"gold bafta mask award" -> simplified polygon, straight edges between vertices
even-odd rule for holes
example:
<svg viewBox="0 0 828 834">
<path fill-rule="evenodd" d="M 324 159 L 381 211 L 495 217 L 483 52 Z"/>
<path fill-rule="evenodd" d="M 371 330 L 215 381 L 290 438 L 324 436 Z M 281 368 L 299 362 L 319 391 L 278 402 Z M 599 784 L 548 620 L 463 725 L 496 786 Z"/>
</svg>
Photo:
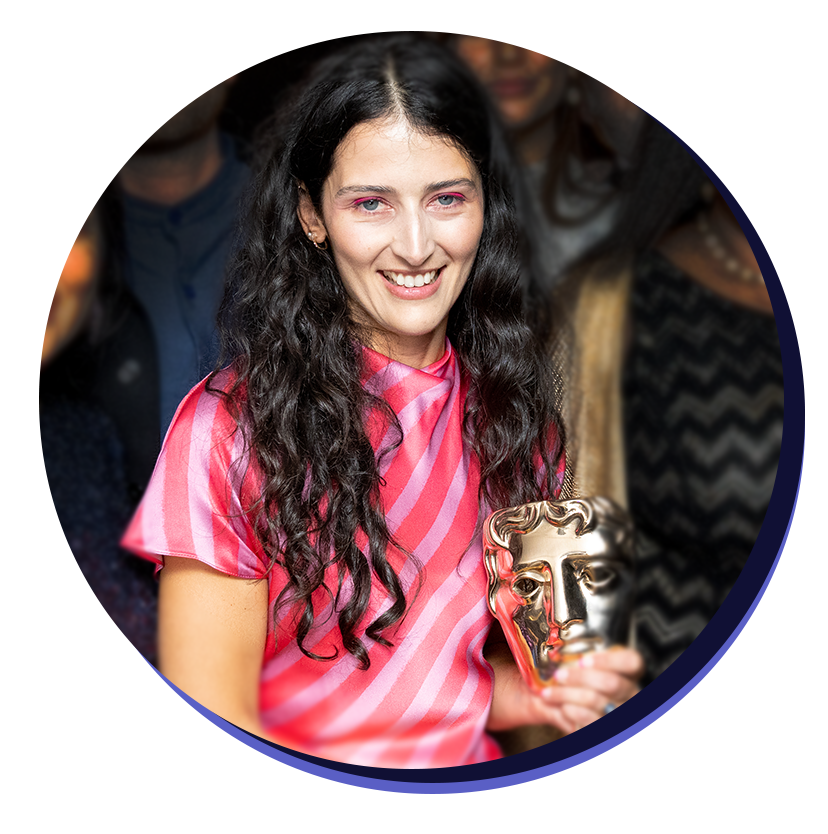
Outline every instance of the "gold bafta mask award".
<svg viewBox="0 0 828 834">
<path fill-rule="evenodd" d="M 608 498 L 594 497 L 559 501 L 543 501 L 500 510 L 489 516 L 484 527 L 484 555 L 488 576 L 488 606 L 501 625 L 515 660 L 529 686 L 537 692 L 552 684 L 554 673 L 560 664 L 580 658 L 585 653 L 630 643 L 634 597 L 633 526 L 628 514 Z"/>
</svg>

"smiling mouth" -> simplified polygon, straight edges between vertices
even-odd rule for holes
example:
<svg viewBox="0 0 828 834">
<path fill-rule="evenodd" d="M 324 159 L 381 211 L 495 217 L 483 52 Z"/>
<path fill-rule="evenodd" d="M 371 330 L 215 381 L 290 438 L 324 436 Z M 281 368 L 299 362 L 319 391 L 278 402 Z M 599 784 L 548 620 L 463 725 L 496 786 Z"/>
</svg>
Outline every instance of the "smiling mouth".
<svg viewBox="0 0 828 834">
<path fill-rule="evenodd" d="M 389 283 L 397 286 L 411 288 L 426 286 L 435 282 L 439 276 L 443 268 L 419 273 L 401 273 L 384 270 L 380 272 Z"/>
</svg>

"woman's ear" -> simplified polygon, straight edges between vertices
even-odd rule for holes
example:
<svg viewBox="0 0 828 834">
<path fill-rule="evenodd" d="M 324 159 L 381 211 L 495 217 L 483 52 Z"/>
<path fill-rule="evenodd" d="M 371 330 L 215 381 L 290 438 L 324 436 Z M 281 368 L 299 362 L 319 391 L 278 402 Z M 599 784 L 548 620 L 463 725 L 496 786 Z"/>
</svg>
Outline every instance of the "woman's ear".
<svg viewBox="0 0 828 834">
<path fill-rule="evenodd" d="M 312 203 L 308 192 L 304 185 L 299 183 L 299 202 L 297 210 L 297 215 L 305 233 L 314 245 L 321 247 L 325 242 L 327 238 L 327 232 L 323 223 Z"/>
</svg>

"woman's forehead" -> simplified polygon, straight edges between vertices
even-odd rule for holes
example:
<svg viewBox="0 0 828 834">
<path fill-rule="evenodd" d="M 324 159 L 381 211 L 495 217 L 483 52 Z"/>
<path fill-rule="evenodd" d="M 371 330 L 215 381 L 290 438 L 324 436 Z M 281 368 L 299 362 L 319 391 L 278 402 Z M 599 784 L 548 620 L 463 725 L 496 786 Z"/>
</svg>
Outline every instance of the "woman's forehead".
<svg viewBox="0 0 828 834">
<path fill-rule="evenodd" d="M 384 186 L 395 189 L 407 183 L 412 185 L 466 178 L 479 185 L 480 178 L 476 167 L 450 137 L 424 133 L 411 126 L 406 120 L 399 118 L 385 118 L 357 124 L 345 137 L 337 149 L 328 182 L 334 193 L 343 187 L 358 185 Z"/>
</svg>

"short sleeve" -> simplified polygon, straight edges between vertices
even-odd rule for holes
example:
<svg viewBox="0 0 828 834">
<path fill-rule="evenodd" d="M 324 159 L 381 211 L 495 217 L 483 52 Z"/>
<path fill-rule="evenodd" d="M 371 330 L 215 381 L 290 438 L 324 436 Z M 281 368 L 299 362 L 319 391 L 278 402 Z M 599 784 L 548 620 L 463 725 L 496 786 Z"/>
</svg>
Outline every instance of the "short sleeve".
<svg viewBox="0 0 828 834">
<path fill-rule="evenodd" d="M 247 480 L 252 477 L 245 458 L 243 437 L 220 395 L 208 390 L 205 380 L 193 389 L 181 403 L 169 429 L 147 490 L 122 539 L 123 547 L 162 566 L 166 555 L 196 559 L 225 574 L 247 578 L 260 578 L 267 573 L 267 561 L 243 507 L 241 496 Z M 223 382 L 219 377 L 213 385 L 218 388 Z"/>
</svg>

